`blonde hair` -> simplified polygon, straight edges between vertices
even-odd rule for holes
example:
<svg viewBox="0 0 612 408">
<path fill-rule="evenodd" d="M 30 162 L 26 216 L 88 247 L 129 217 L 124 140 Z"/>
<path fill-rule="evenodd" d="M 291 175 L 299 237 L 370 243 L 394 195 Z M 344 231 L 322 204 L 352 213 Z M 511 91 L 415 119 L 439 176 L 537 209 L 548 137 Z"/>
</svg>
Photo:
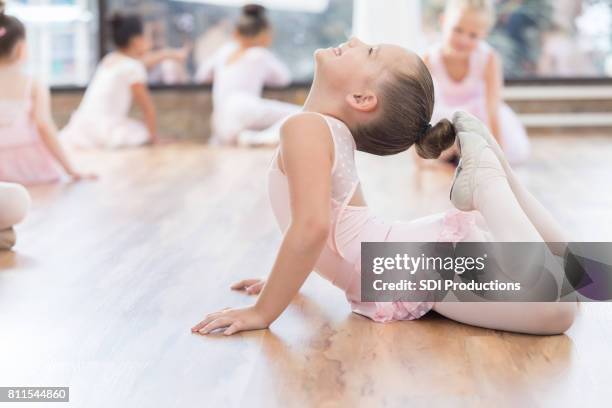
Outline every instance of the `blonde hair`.
<svg viewBox="0 0 612 408">
<path fill-rule="evenodd" d="M 494 7 L 492 0 L 447 0 L 446 5 L 444 11 L 445 14 L 451 14 L 449 13 L 465 10 L 474 11 L 482 13 L 486 16 L 489 26 L 493 26 L 496 20 L 496 15 Z"/>
</svg>

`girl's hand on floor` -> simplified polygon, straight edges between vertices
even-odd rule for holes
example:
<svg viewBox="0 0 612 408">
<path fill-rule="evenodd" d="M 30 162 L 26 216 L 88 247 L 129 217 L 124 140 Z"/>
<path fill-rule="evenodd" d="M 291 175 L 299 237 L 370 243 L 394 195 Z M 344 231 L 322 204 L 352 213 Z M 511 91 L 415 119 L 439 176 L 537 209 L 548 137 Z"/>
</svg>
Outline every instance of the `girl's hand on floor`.
<svg viewBox="0 0 612 408">
<path fill-rule="evenodd" d="M 263 288 L 266 282 L 266 279 L 259 279 L 255 278 L 253 279 L 246 279 L 238 282 L 231 285 L 231 289 L 234 290 L 245 291 L 247 294 L 251 295 L 255 294 L 259 294 Z"/>
<path fill-rule="evenodd" d="M 197 333 L 206 335 L 215 330 L 224 328 L 223 335 L 231 335 L 243 331 L 263 329 L 267 328 L 269 324 L 259 312 L 253 307 L 246 307 L 248 308 L 236 309 L 226 308 L 221 311 L 207 315 L 205 319 L 196 325 L 191 329 L 192 333 Z"/>
<path fill-rule="evenodd" d="M 91 173 L 85 173 L 73 172 L 75 173 L 70 173 L 69 175 L 72 179 L 73 182 L 76 182 L 86 180 L 96 180 L 98 179 L 98 175 Z"/>
</svg>

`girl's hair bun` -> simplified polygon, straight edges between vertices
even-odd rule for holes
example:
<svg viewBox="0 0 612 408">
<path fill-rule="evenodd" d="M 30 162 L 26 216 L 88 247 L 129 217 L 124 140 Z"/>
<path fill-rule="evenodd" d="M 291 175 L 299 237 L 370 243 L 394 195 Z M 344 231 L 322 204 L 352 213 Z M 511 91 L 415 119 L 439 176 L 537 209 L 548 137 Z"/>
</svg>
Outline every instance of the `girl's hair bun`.
<svg viewBox="0 0 612 408">
<path fill-rule="evenodd" d="M 247 16 L 259 18 L 265 14 L 266 10 L 263 6 L 256 4 L 248 4 L 242 7 L 242 13 Z"/>
<path fill-rule="evenodd" d="M 118 47 L 121 48 L 128 46 L 132 38 L 143 34 L 144 29 L 142 20 L 140 16 L 136 14 L 123 14 L 116 12 L 111 17 L 109 21 L 111 29 L 111 33 L 114 44 Z"/>
<path fill-rule="evenodd" d="M 123 22 L 124 18 L 122 14 L 118 12 L 114 12 L 116 13 L 113 13 L 109 20 L 110 24 L 113 28 L 116 28 L 120 26 Z"/>
<path fill-rule="evenodd" d="M 269 28 L 270 24 L 266 15 L 266 8 L 257 4 L 249 4 L 242 7 L 242 12 L 236 25 L 236 29 L 239 34 L 245 37 L 252 37 L 256 36 L 265 30 Z"/>
<path fill-rule="evenodd" d="M 441 153 L 449 148 L 454 144 L 456 136 L 456 129 L 450 121 L 446 119 L 443 119 L 434 126 L 429 128 L 418 140 L 414 145 L 419 156 L 425 159 L 435 159 L 439 157 Z"/>
</svg>

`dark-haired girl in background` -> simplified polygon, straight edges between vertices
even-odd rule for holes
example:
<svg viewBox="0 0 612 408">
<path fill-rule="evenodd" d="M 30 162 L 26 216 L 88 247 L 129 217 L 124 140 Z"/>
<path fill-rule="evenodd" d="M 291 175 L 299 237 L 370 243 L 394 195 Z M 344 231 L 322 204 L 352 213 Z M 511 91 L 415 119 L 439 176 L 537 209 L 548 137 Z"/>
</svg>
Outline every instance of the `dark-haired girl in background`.
<svg viewBox="0 0 612 408">
<path fill-rule="evenodd" d="M 281 61 L 276 58 L 268 48 L 272 41 L 272 30 L 268 19 L 265 14 L 265 8 L 258 5 L 247 5 L 242 8 L 242 12 L 235 29 L 235 41 L 223 47 L 198 69 L 196 76 L 198 82 L 213 82 L 213 105 L 212 127 L 213 132 L 211 142 L 215 144 L 268 144 L 278 142 L 278 132 L 263 131 L 289 115 L 298 111 L 299 106 L 279 101 L 265 99 L 261 97 L 264 85 L 285 86 L 289 84 L 291 79 L 289 70 Z"/>
<path fill-rule="evenodd" d="M 117 50 L 105 56 L 98 66 L 79 107 L 62 133 L 62 137 L 70 143 L 80 147 L 99 147 L 114 148 L 140 145 L 158 142 L 156 111 L 147 84 L 147 73 L 145 64 L 151 60 L 150 43 L 144 34 L 143 23 L 139 16 L 115 14 L 110 21 L 112 38 Z M 127 117 L 133 102 L 138 106 L 143 114 L 144 122 Z"/>
<path fill-rule="evenodd" d="M 57 137 L 57 129 L 51 114 L 49 89 L 24 72 L 24 67 L 27 55 L 26 32 L 24 25 L 16 18 L 4 14 L 4 2 L 0 0 L 0 87 L 1 91 L 0 102 L 0 181 L 13 182 L 28 185 L 47 183 L 59 181 L 64 173 L 76 180 L 93 176 L 82 175 L 73 168 Z M 0 212 L 5 210 L 0 207 Z"/>
</svg>

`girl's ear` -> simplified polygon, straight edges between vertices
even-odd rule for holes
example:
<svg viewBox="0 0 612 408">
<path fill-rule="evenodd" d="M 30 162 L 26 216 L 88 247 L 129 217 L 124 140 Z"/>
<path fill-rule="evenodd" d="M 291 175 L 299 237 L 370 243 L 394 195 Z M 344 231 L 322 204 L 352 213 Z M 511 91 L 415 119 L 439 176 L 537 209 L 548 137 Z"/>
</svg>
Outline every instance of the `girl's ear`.
<svg viewBox="0 0 612 408">
<path fill-rule="evenodd" d="M 27 56 L 27 49 L 26 45 L 25 40 L 20 40 L 15 46 L 14 48 L 13 55 L 15 59 L 20 61 L 24 60 Z"/>
<path fill-rule="evenodd" d="M 346 96 L 346 101 L 350 107 L 358 111 L 363 112 L 370 112 L 377 108 L 378 102 L 377 97 L 372 91 L 366 91 L 361 93 L 353 93 Z"/>
</svg>

